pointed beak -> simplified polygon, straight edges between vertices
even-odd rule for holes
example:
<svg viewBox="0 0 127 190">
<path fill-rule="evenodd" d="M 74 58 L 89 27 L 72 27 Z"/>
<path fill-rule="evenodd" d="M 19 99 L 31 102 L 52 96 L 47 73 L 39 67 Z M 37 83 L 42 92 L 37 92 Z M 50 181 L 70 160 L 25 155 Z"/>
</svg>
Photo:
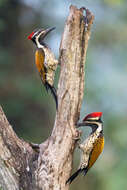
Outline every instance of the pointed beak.
<svg viewBox="0 0 127 190">
<path fill-rule="evenodd" d="M 89 121 L 85 120 L 87 121 L 84 121 L 80 123 L 77 123 L 76 125 L 78 129 L 78 127 L 89 126 Z"/>
<path fill-rule="evenodd" d="M 85 122 L 78 123 L 76 124 L 77 128 L 81 127 L 82 126 L 87 126 L 88 124 L 88 123 L 84 121 Z"/>
<path fill-rule="evenodd" d="M 57 28 L 55 27 L 51 27 L 53 28 L 46 29 L 45 32 L 48 33 Z"/>
<path fill-rule="evenodd" d="M 45 30 L 42 36 L 43 40 L 45 37 L 45 35 L 46 37 L 48 33 L 49 33 L 57 27 L 51 27 L 53 28 L 49 28 Z M 43 29 L 42 30 L 43 32 Z"/>
</svg>

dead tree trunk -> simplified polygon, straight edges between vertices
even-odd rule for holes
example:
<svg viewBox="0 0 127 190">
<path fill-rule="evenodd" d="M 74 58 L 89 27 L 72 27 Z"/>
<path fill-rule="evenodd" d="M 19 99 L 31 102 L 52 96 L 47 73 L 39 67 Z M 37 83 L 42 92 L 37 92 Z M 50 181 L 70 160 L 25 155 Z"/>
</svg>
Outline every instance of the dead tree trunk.
<svg viewBox="0 0 127 190">
<path fill-rule="evenodd" d="M 64 184 L 70 175 L 72 167 L 72 163 L 73 153 L 76 143 L 76 138 L 78 138 L 79 134 L 75 127 L 75 125 L 79 118 L 81 105 L 83 97 L 84 87 L 84 68 L 88 43 L 90 36 L 90 31 L 94 16 L 90 13 L 88 9 L 83 8 L 79 9 L 71 5 L 69 15 L 65 24 L 65 27 L 61 42 L 60 49 L 60 56 L 59 60 L 61 67 L 60 77 L 58 87 L 58 103 L 59 101 L 58 110 L 56 117 L 54 127 L 51 135 L 44 143 L 40 144 L 38 152 L 35 151 L 30 144 L 18 138 L 10 125 L 7 120 L 1 108 L 0 111 L 0 189 L 7 190 L 37 190 L 66 190 L 70 187 Z M 83 15 L 84 9 L 86 12 L 86 16 Z"/>
</svg>

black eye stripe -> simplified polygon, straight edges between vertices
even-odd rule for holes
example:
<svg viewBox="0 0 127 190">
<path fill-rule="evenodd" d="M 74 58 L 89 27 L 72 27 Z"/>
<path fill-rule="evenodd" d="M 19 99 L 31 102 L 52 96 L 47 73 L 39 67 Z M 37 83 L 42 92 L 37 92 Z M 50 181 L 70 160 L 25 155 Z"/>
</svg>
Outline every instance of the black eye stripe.
<svg viewBox="0 0 127 190">
<path fill-rule="evenodd" d="M 39 35 L 42 31 L 41 29 L 35 29 L 34 32 L 33 38 Z"/>
<path fill-rule="evenodd" d="M 97 119 L 93 119 L 95 120 L 91 119 L 87 119 L 86 121 L 92 122 L 90 121 L 95 122 L 101 122 L 102 124 L 102 122 L 101 118 Z"/>
<path fill-rule="evenodd" d="M 90 121 L 94 122 L 98 122 L 100 120 L 96 119 L 98 120 L 94 119 L 95 120 L 91 119 L 87 119 L 87 121 L 88 121 L 92 122 Z"/>
</svg>

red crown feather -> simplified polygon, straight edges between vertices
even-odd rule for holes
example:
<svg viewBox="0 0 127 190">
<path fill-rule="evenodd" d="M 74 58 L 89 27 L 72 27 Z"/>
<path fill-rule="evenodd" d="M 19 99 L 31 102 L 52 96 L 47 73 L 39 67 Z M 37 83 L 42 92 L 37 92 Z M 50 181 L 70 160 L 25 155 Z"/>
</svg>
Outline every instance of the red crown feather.
<svg viewBox="0 0 127 190">
<path fill-rule="evenodd" d="M 34 32 L 33 32 L 28 36 L 29 37 L 27 38 L 31 40 L 33 35 L 34 35 Z"/>
<path fill-rule="evenodd" d="M 90 118 L 102 117 L 100 116 L 102 116 L 102 112 L 94 112 L 89 114 L 82 120 L 84 121 Z"/>
</svg>

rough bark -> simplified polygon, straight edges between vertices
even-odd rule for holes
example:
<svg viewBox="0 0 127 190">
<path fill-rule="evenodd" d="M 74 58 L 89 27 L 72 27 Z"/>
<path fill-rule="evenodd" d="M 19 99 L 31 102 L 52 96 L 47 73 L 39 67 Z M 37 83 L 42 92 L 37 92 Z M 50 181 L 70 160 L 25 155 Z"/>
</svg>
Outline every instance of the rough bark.
<svg viewBox="0 0 127 190">
<path fill-rule="evenodd" d="M 7 120 L 1 108 L 0 111 L 0 188 L 7 190 L 17 190 L 21 189 L 26 190 L 36 190 L 34 189 L 43 190 L 66 190 L 70 187 L 65 184 L 66 181 L 70 175 L 72 167 L 72 161 L 74 149 L 76 144 L 76 140 L 79 136 L 79 132 L 75 126 L 79 118 L 81 105 L 83 97 L 84 87 L 84 69 L 87 49 L 91 26 L 94 18 L 92 14 L 86 9 L 86 16 L 83 16 L 84 8 L 78 9 L 71 5 L 69 15 L 65 24 L 64 32 L 62 38 L 60 48 L 60 56 L 59 61 L 61 66 L 60 77 L 58 87 L 58 101 L 59 103 L 54 126 L 51 136 L 43 143 L 39 147 L 39 152 L 36 152 L 32 145 L 18 138 L 10 125 Z"/>
<path fill-rule="evenodd" d="M 18 138 L 17 136 L 8 122 L 3 112 L 1 106 L 0 109 L 0 188 L 4 190 L 9 190 L 28 189 L 34 189 L 35 185 L 34 174 L 34 160 L 36 163 L 38 155 L 37 154 L 28 143 Z"/>
</svg>

